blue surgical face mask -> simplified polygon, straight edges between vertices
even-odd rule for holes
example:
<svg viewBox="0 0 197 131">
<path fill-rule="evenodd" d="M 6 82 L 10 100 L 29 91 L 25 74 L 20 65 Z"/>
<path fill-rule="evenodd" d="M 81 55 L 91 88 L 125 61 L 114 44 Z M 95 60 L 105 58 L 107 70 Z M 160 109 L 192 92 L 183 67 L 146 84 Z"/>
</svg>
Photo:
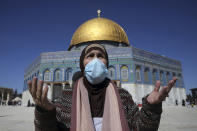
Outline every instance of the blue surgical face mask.
<svg viewBox="0 0 197 131">
<path fill-rule="evenodd" d="M 85 67 L 85 71 L 84 72 L 85 76 L 90 83 L 94 85 L 94 84 L 98 84 L 104 81 L 104 80 L 107 76 L 108 74 L 108 70 L 105 64 L 100 60 L 96 58 L 94 59 L 88 63 Z"/>
</svg>

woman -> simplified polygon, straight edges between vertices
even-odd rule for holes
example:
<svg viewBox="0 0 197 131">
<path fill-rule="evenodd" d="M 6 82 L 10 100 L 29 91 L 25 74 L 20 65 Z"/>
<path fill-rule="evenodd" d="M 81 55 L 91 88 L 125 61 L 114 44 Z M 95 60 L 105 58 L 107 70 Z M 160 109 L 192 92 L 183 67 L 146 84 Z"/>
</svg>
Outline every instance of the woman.
<svg viewBox="0 0 197 131">
<path fill-rule="evenodd" d="M 162 111 L 162 101 L 167 97 L 169 92 L 175 83 L 177 79 L 175 78 L 168 83 L 168 86 L 163 87 L 159 92 L 160 82 L 158 81 L 155 86 L 154 90 L 142 100 L 142 107 L 140 111 L 134 103 L 130 94 L 125 90 L 121 88 L 117 88 L 115 84 L 107 77 L 108 67 L 109 62 L 108 59 L 108 55 L 104 47 L 98 44 L 91 44 L 86 47 L 82 52 L 80 58 L 80 68 L 82 73 L 82 77 L 77 80 L 72 89 L 63 92 L 62 97 L 55 102 L 56 103 L 51 103 L 47 98 L 48 86 L 43 89 L 43 81 L 39 81 L 37 86 L 37 78 L 34 78 L 32 82 L 30 80 L 28 83 L 29 89 L 32 96 L 34 100 L 36 105 L 35 112 L 35 118 L 34 122 L 36 131 L 57 131 L 61 130 L 82 131 L 128 131 L 132 130 L 145 131 L 154 131 L 158 130 L 161 115 Z"/>
</svg>

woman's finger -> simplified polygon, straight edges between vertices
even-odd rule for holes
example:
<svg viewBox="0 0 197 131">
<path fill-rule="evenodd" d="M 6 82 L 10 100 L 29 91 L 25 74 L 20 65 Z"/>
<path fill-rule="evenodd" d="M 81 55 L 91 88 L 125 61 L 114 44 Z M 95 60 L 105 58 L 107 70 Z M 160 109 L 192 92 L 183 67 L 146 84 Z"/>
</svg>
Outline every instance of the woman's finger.
<svg viewBox="0 0 197 131">
<path fill-rule="evenodd" d="M 45 86 L 42 94 L 42 106 L 47 110 L 51 110 L 55 108 L 53 104 L 49 102 L 47 96 L 48 90 L 48 86 Z"/>
<path fill-rule="evenodd" d="M 157 91 L 158 92 L 160 88 L 161 82 L 159 81 L 157 81 L 155 85 L 154 91 Z"/>
<path fill-rule="evenodd" d="M 175 82 L 179 79 L 177 77 L 173 77 L 173 79 Z"/>
<path fill-rule="evenodd" d="M 43 81 L 41 79 L 38 83 L 38 85 L 36 95 L 36 99 L 41 102 L 41 98 L 43 85 Z"/>
<path fill-rule="evenodd" d="M 175 77 L 174 76 L 173 80 L 171 80 L 168 84 L 168 90 L 167 88 L 168 94 L 176 82 L 177 78 Z"/>
<path fill-rule="evenodd" d="M 34 77 L 32 83 L 32 89 L 31 90 L 33 99 L 34 98 L 36 98 L 37 84 L 37 79 L 38 78 Z"/>
<path fill-rule="evenodd" d="M 169 88 L 168 86 L 163 86 L 165 87 L 162 87 L 161 91 L 159 93 L 160 100 L 163 100 L 161 101 L 165 100 L 165 99 L 168 95 L 168 89 L 169 91 L 168 87 Z"/>
<path fill-rule="evenodd" d="M 43 91 L 41 99 L 43 104 L 43 105 L 47 104 L 48 100 L 47 96 L 48 90 L 48 86 L 45 86 Z"/>
</svg>

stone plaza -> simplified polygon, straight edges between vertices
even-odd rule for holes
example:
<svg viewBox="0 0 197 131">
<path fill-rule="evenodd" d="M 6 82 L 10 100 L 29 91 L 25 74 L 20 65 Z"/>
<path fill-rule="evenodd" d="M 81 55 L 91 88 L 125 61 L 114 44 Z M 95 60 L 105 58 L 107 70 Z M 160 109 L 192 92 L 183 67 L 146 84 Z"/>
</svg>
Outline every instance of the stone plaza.
<svg viewBox="0 0 197 131">
<path fill-rule="evenodd" d="M 160 124 L 159 131 L 196 131 L 197 129 L 197 107 L 191 108 L 184 107 L 178 106 L 164 106 Z M 0 131 L 34 131 L 34 107 L 14 106 L 0 106 Z"/>
</svg>

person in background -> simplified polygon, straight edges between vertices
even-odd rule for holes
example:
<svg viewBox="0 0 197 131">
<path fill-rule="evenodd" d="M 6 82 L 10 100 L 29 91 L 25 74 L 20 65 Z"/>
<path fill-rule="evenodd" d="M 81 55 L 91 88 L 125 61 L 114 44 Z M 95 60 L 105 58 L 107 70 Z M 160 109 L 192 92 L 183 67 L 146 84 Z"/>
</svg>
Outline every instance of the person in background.
<svg viewBox="0 0 197 131">
<path fill-rule="evenodd" d="M 183 98 L 182 102 L 182 106 L 185 106 L 185 100 Z"/>
<path fill-rule="evenodd" d="M 178 100 L 175 100 L 175 105 L 178 106 Z"/>
<path fill-rule="evenodd" d="M 43 90 L 43 82 L 44 81 L 40 80 L 37 85 L 37 78 L 33 78 L 33 81 L 29 81 L 28 84 L 29 90 L 34 100 L 36 105 L 35 110 L 35 118 L 34 122 L 36 131 L 104 131 L 157 131 L 159 126 L 162 110 L 162 103 L 168 95 L 171 89 L 176 82 L 177 78 L 173 78 L 169 83 L 160 90 L 160 81 L 157 81 L 154 90 L 149 94 L 142 99 L 142 107 L 140 111 L 137 105 L 133 101 L 132 97 L 127 91 L 122 88 L 117 88 L 115 84 L 107 77 L 109 64 L 108 55 L 106 49 L 102 45 L 98 44 L 90 44 L 84 48 L 81 54 L 80 59 L 80 67 L 82 75 L 74 84 L 72 90 L 68 91 L 63 91 L 62 95 L 55 103 L 51 103 L 47 98 L 48 87 L 46 86 Z"/>
</svg>

